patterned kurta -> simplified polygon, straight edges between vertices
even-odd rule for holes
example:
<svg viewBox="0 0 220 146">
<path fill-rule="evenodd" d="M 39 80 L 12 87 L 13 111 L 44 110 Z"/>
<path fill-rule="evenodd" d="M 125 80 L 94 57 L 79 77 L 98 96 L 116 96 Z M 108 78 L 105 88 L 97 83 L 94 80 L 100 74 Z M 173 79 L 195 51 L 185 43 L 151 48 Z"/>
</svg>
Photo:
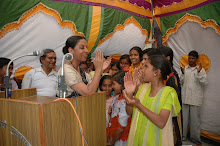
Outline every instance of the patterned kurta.
<svg viewBox="0 0 220 146">
<path fill-rule="evenodd" d="M 112 107 L 111 119 L 108 127 L 107 128 L 107 136 L 111 138 L 113 138 L 116 130 L 118 126 L 124 130 L 119 139 L 115 142 L 114 146 L 122 146 L 126 145 L 129 131 L 130 127 L 131 120 L 131 116 L 126 113 L 126 103 L 125 99 L 121 96 L 118 95 L 114 97 L 111 107 Z"/>
</svg>

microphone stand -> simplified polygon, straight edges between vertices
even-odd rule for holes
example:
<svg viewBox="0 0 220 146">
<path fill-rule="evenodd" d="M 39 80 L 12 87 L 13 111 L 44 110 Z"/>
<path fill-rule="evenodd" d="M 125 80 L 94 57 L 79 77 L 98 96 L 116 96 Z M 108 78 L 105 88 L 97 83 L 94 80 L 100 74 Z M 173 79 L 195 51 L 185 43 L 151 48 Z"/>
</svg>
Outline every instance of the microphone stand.
<svg viewBox="0 0 220 146">
<path fill-rule="evenodd" d="M 11 97 L 11 92 L 12 86 L 10 82 L 9 84 L 9 67 L 12 62 L 16 60 L 25 56 L 34 56 L 43 55 L 40 53 L 44 53 L 41 51 L 37 52 L 36 50 L 35 52 L 23 55 L 16 58 L 10 61 L 7 66 L 6 71 L 6 75 L 5 75 L 3 80 L 4 82 L 5 94 L 5 98 L 8 99 L 10 94 Z"/>
<path fill-rule="evenodd" d="M 59 98 L 66 98 L 66 89 L 67 87 L 64 83 L 64 76 L 63 75 L 59 75 L 58 78 L 58 86 L 59 94 Z"/>
<path fill-rule="evenodd" d="M 73 58 L 72 54 L 68 53 L 64 55 L 62 59 L 61 69 L 61 73 L 58 77 L 58 86 L 59 94 L 59 98 L 66 98 L 66 92 L 67 86 L 63 83 L 65 82 L 64 79 L 64 62 L 67 61 L 71 61 Z M 68 57 L 69 54 L 71 57 L 72 58 L 67 59 Z"/>
<path fill-rule="evenodd" d="M 7 100 L 10 96 L 8 95 L 11 95 L 11 88 L 12 86 L 10 82 L 9 81 L 9 76 L 4 76 L 4 80 L 3 78 L 4 83 L 5 93 L 5 97 Z"/>
<path fill-rule="evenodd" d="M 58 77 L 58 86 L 59 94 L 59 98 L 66 98 L 66 90 L 67 86 L 64 84 L 64 63 L 66 55 L 64 55 L 62 59 L 61 69 L 61 73 Z"/>
</svg>

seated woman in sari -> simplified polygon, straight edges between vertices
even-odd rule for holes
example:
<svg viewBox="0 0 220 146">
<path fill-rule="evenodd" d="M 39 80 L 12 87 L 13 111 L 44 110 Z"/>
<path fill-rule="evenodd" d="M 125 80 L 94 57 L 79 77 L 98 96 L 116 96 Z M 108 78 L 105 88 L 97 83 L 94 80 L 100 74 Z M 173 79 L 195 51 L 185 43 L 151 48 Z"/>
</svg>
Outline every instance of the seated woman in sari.
<svg viewBox="0 0 220 146">
<path fill-rule="evenodd" d="M 170 146 L 174 145 L 173 133 L 172 120 L 172 115 L 177 116 L 181 109 L 176 91 L 171 87 L 165 86 L 163 82 L 171 72 L 171 69 L 169 61 L 160 55 L 160 56 L 154 55 L 156 56 L 150 56 L 148 60 L 143 64 L 143 68 L 144 74 L 143 79 L 145 83 L 141 85 L 137 93 L 135 98 L 133 95 L 136 89 L 137 85 L 135 81 L 133 81 L 131 74 L 127 73 L 124 78 L 125 89 L 123 92 L 125 98 L 128 106 L 127 107 L 127 113 L 133 112 L 132 119 L 131 128 L 129 133 L 128 142 L 127 140 L 128 145 L 136 145 L 159 146 Z"/>
</svg>

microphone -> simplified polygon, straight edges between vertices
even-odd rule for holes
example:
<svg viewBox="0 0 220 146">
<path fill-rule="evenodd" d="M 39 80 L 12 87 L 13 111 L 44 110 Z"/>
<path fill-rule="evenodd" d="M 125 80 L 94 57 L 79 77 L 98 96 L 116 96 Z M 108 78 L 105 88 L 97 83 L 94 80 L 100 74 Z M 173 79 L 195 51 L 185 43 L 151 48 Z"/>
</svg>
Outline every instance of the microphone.
<svg viewBox="0 0 220 146">
<path fill-rule="evenodd" d="M 16 60 L 25 56 L 41 56 L 45 53 L 44 52 L 43 50 L 38 50 L 40 51 L 34 51 L 34 52 L 23 55 L 22 55 L 11 60 L 8 64 L 6 70 L 6 75 L 4 77 L 4 82 L 5 94 L 5 98 L 8 98 L 9 92 L 11 88 L 12 84 L 11 86 L 11 83 L 9 83 L 9 67 L 12 62 Z"/>
<path fill-rule="evenodd" d="M 30 56 L 43 56 L 44 55 L 44 51 L 43 50 L 39 50 L 37 51 L 32 52 L 34 53 L 30 53 Z"/>
<path fill-rule="evenodd" d="M 25 56 L 41 56 L 45 53 L 44 52 L 43 50 L 38 50 L 40 51 L 34 51 L 34 52 L 23 55 L 11 60 L 8 64 L 6 72 L 6 76 L 9 76 L 9 72 L 8 72 L 10 64 L 14 61 Z"/>
<path fill-rule="evenodd" d="M 61 73 L 58 77 L 58 86 L 59 94 L 59 98 L 65 98 L 66 92 L 66 88 L 67 88 L 65 84 L 64 83 L 64 62 L 67 61 L 71 61 L 73 59 L 73 55 L 70 53 L 68 53 L 64 55 L 62 60 L 61 69 Z"/>
<path fill-rule="evenodd" d="M 73 55 L 70 53 L 68 53 L 64 55 L 62 60 L 61 69 L 61 76 L 65 75 L 64 74 L 64 68 L 63 70 L 64 62 L 67 61 L 71 61 L 73 59 Z"/>
<path fill-rule="evenodd" d="M 70 53 L 68 53 L 64 55 L 65 57 L 66 62 L 67 61 L 71 61 L 73 59 L 73 55 Z"/>
</svg>

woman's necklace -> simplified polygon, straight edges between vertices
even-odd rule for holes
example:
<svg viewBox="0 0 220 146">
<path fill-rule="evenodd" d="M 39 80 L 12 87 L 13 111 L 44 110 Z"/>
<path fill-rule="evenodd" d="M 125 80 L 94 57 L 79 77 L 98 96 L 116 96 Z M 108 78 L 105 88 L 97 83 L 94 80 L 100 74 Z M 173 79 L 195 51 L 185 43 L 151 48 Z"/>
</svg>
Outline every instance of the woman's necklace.
<svg viewBox="0 0 220 146">
<path fill-rule="evenodd" d="M 77 68 L 75 67 L 71 61 L 69 61 L 70 64 L 80 75 L 81 73 L 78 65 Z"/>
</svg>

